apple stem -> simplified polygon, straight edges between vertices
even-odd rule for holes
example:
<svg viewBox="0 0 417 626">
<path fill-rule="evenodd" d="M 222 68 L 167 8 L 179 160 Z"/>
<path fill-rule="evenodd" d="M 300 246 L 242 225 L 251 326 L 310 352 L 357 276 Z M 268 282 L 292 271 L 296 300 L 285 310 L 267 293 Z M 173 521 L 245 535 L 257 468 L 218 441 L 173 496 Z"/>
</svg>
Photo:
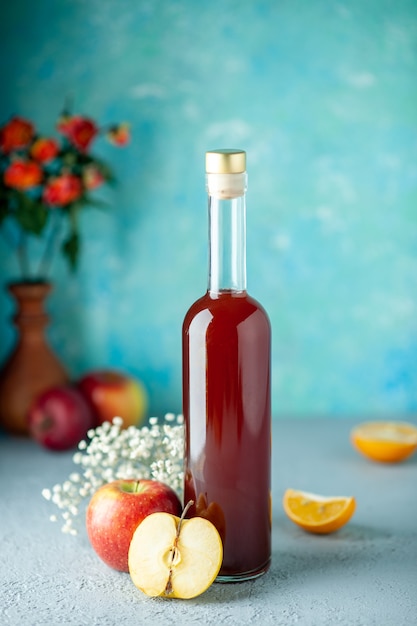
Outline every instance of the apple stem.
<svg viewBox="0 0 417 626">
<path fill-rule="evenodd" d="M 194 501 L 190 499 L 184 508 L 178 524 L 177 531 L 177 539 L 180 533 L 182 523 L 189 509 L 194 503 Z"/>
</svg>

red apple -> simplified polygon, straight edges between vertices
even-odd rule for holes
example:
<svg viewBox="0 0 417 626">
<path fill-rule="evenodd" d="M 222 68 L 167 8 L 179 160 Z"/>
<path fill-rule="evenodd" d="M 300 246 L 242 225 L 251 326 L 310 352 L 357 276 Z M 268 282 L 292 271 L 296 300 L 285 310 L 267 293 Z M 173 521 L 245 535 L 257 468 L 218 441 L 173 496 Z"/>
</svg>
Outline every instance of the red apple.
<svg viewBox="0 0 417 626">
<path fill-rule="evenodd" d="M 91 499 L 87 508 L 86 519 L 87 533 L 92 546 L 99 557 L 108 565 L 117 570 L 128 572 L 128 554 L 131 541 L 134 532 L 142 520 L 149 515 L 156 512 L 166 512 L 177 516 L 181 514 L 181 503 L 176 493 L 168 486 L 158 481 L 141 479 L 125 479 L 112 482 L 104 485 L 97 490 Z"/>
<path fill-rule="evenodd" d="M 147 408 L 147 395 L 144 387 L 138 380 L 127 374 L 113 370 L 97 370 L 86 374 L 78 381 L 78 387 L 86 398 L 96 417 L 96 424 L 99 425 L 106 421 L 111 422 L 115 416 L 121 417 L 125 428 L 131 425 L 137 426 L 144 421 Z"/>
<path fill-rule="evenodd" d="M 85 437 L 88 430 L 93 427 L 95 423 L 94 416 L 88 404 L 82 394 L 75 388 L 69 385 L 65 385 L 47 389 L 34 399 L 29 409 L 28 420 L 29 434 L 41 445 L 52 450 L 61 451 L 75 447 Z"/>
</svg>

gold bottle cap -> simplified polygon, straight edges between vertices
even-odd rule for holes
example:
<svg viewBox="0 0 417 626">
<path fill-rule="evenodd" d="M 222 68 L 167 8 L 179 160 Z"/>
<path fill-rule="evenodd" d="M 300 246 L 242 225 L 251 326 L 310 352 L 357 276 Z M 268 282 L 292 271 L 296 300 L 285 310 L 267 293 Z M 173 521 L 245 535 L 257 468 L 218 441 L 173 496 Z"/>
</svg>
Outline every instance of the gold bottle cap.
<svg viewBox="0 0 417 626">
<path fill-rule="evenodd" d="M 246 152 L 239 149 L 219 149 L 206 152 L 206 173 L 211 174 L 236 174 L 246 172 Z"/>
</svg>

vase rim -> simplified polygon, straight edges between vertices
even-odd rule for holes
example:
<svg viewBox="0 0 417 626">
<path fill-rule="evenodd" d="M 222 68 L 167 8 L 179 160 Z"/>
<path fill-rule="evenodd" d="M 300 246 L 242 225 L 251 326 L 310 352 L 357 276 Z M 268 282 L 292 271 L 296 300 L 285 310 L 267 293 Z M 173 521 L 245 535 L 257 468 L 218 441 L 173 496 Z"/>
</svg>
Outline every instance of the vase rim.
<svg viewBox="0 0 417 626">
<path fill-rule="evenodd" d="M 31 280 L 27 281 L 23 280 L 17 281 L 12 281 L 7 284 L 7 288 L 9 292 L 13 293 L 24 292 L 33 292 L 45 293 L 51 290 L 52 286 L 50 281 L 44 280 Z"/>
<path fill-rule="evenodd" d="M 33 279 L 20 279 L 12 280 L 7 283 L 8 286 L 19 286 L 23 285 L 24 286 L 33 285 L 37 286 L 38 285 L 47 285 L 51 284 L 51 281 L 47 279 L 40 278 L 37 278 Z"/>
</svg>

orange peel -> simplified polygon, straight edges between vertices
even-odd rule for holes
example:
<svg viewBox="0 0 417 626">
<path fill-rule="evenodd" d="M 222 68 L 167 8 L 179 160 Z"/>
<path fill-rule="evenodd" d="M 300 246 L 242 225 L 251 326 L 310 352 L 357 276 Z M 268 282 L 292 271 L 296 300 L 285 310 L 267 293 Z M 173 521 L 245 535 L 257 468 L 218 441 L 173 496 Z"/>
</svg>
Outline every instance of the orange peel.
<svg viewBox="0 0 417 626">
<path fill-rule="evenodd" d="M 351 432 L 351 441 L 355 448 L 365 456 L 375 461 L 390 463 L 394 463 L 402 461 L 411 456 L 417 448 L 417 427 L 412 424 L 407 422 L 385 421 L 372 421 L 357 425 Z"/>
</svg>

